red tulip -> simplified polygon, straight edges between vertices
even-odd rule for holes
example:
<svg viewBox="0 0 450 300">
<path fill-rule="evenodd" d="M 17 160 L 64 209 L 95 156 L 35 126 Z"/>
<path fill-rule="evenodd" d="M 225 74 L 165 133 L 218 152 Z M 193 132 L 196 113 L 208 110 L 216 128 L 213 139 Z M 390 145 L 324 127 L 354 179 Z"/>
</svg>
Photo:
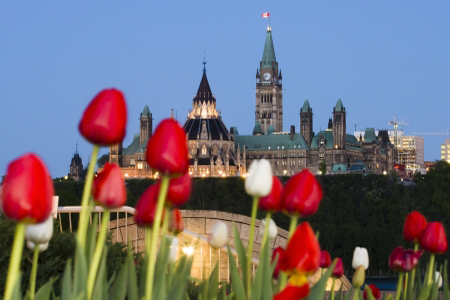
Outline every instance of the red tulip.
<svg viewBox="0 0 450 300">
<path fill-rule="evenodd" d="M 285 252 L 283 248 L 282 247 L 278 247 L 273 250 L 273 251 L 271 259 L 271 263 L 273 263 L 273 262 L 278 255 L 278 258 L 277 263 L 274 269 L 273 278 L 276 279 L 277 279 L 279 274 L 280 268 L 280 263 L 283 257 Z"/>
<path fill-rule="evenodd" d="M 281 181 L 275 176 L 273 176 L 272 187 L 270 194 L 264 197 L 261 197 L 259 201 L 259 208 L 265 211 L 273 212 L 277 212 L 281 209 L 280 205 L 281 201 L 281 195 L 283 186 L 282 185 Z"/>
<path fill-rule="evenodd" d="M 427 224 L 427 222 L 424 216 L 418 212 L 414 211 L 409 214 L 408 215 L 405 220 L 403 232 L 404 239 L 409 242 L 413 242 L 416 243 L 420 241 L 420 239 L 421 235 Z"/>
<path fill-rule="evenodd" d="M 123 178 L 121 172 L 120 167 L 116 164 L 112 164 L 106 163 L 102 172 L 100 172 L 94 180 L 92 189 L 92 193 L 95 203 L 98 205 L 108 208 L 108 209 L 122 207 L 126 202 L 126 190 Z"/>
<path fill-rule="evenodd" d="M 187 171 L 183 176 L 176 178 L 172 178 L 170 179 L 168 191 L 166 199 L 166 206 L 173 206 L 178 207 L 184 204 L 189 200 L 191 192 L 192 178 Z M 158 188 L 159 188 L 161 182 L 157 182 Z"/>
<path fill-rule="evenodd" d="M 169 225 L 169 231 L 173 233 L 174 233 L 175 236 L 184 230 L 184 224 L 183 219 L 181 215 L 181 213 L 179 209 L 176 208 L 172 210 L 170 214 Z"/>
<path fill-rule="evenodd" d="M 137 225 L 141 227 L 149 227 L 153 226 L 155 215 L 156 213 L 157 199 L 159 192 L 159 187 L 156 185 L 151 185 L 141 196 L 136 205 L 136 209 L 134 217 Z M 164 209 L 163 211 L 163 217 L 164 215 Z"/>
<path fill-rule="evenodd" d="M 289 241 L 284 255 L 281 261 L 280 268 L 289 274 L 296 275 L 309 275 L 314 273 L 320 266 L 320 246 L 312 229 L 307 221 L 299 225 Z"/>
<path fill-rule="evenodd" d="M 306 283 L 300 286 L 296 286 L 289 283 L 283 290 L 274 296 L 273 300 L 294 300 L 303 299 L 307 297 L 309 293 L 309 286 L 307 281 Z"/>
<path fill-rule="evenodd" d="M 389 267 L 394 270 L 398 272 L 409 272 L 415 268 L 424 250 L 415 251 L 410 249 L 405 250 L 401 247 L 396 247 L 393 251 L 389 257 Z"/>
<path fill-rule="evenodd" d="M 369 287 L 371 291 L 373 296 L 375 299 L 379 299 L 381 298 L 381 294 L 379 289 L 373 284 L 370 284 Z M 366 300 L 368 296 L 367 294 L 367 290 L 365 290 L 363 296 L 364 300 Z"/>
<path fill-rule="evenodd" d="M 305 169 L 303 171 L 291 177 L 284 187 L 282 194 L 282 208 L 289 214 L 298 214 L 304 216 L 308 216 L 314 214 L 317 210 L 323 195 L 321 187 L 314 175 L 309 170 Z"/>
<path fill-rule="evenodd" d="M 91 143 L 104 146 L 120 143 L 124 139 L 127 119 L 127 110 L 124 96 L 123 96 L 122 92 L 116 89 L 105 89 L 95 96 L 86 109 L 79 124 L 79 130 L 82 136 Z"/>
<path fill-rule="evenodd" d="M 53 201 L 54 189 L 52 180 L 47 168 L 41 158 L 35 154 L 30 153 L 24 155 L 13 161 L 8 165 L 7 172 L 3 182 L 2 191 L 2 208 L 5 215 L 9 218 L 17 222 L 22 222 L 30 224 L 41 223 L 47 220 L 51 212 Z"/>
<path fill-rule="evenodd" d="M 320 264 L 320 268 L 328 268 L 331 264 L 331 259 L 330 255 L 327 250 L 323 250 L 321 251 Z"/>
<path fill-rule="evenodd" d="M 331 276 L 334 278 L 338 279 L 342 277 L 344 273 L 343 262 L 342 264 L 342 259 L 338 257 L 337 259 L 336 257 L 337 262 Z"/>
<path fill-rule="evenodd" d="M 150 140 L 148 142 L 146 154 L 147 160 L 150 166 L 155 169 L 166 175 L 178 174 L 179 175 L 186 173 L 189 166 L 188 152 L 186 134 L 182 127 L 178 123 L 178 122 L 172 119 L 165 119 L 159 124 Z"/>
<path fill-rule="evenodd" d="M 448 248 L 447 240 L 444 228 L 442 223 L 436 222 L 428 223 L 421 236 L 420 243 L 421 247 L 425 250 L 432 253 L 438 253 L 440 254 L 446 252 Z"/>
</svg>

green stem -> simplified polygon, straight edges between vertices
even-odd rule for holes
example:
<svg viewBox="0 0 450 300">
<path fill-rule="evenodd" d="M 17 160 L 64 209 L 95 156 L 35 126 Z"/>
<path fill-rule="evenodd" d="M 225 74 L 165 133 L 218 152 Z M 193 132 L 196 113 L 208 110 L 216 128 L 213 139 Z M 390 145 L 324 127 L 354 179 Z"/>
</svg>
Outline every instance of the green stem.
<svg viewBox="0 0 450 300">
<path fill-rule="evenodd" d="M 145 248 L 147 255 L 150 253 L 151 244 L 152 232 L 151 228 L 145 228 L 145 242 L 146 240 L 145 247 L 147 248 Z"/>
<path fill-rule="evenodd" d="M 433 280 L 433 273 L 434 265 L 435 255 L 436 254 L 432 253 L 430 255 L 430 260 L 428 274 L 428 278 L 427 285 L 431 284 Z"/>
<path fill-rule="evenodd" d="M 5 287 L 4 299 L 7 300 L 11 299 L 13 289 L 19 275 L 20 269 L 20 263 L 23 249 L 25 232 L 26 227 L 25 223 L 17 223 L 16 227 L 14 239 L 7 276 Z"/>
<path fill-rule="evenodd" d="M 414 289 L 415 275 L 416 268 L 415 267 L 412 271 L 411 275 L 412 279 L 412 283 L 411 285 L 412 287 L 412 291 Z M 417 251 L 419 246 L 419 243 L 417 242 L 415 242 L 414 247 L 414 251 Z"/>
<path fill-rule="evenodd" d="M 29 298 L 30 300 L 34 300 L 35 296 L 36 277 L 37 273 L 38 262 L 39 252 L 39 244 L 35 244 L 33 259 L 33 261 L 30 278 L 30 285 Z"/>
<path fill-rule="evenodd" d="M 262 246 L 261 248 L 262 250 L 265 243 L 266 242 L 268 237 L 269 227 L 271 219 L 271 214 L 269 211 L 266 216 L 264 232 L 262 244 L 261 244 Z"/>
<path fill-rule="evenodd" d="M 292 215 L 290 224 L 289 231 L 288 242 L 294 233 L 296 228 L 297 228 L 298 220 L 299 216 L 297 215 Z"/>
<path fill-rule="evenodd" d="M 335 279 L 333 276 L 332 280 L 332 284 L 330 294 L 331 292 L 331 300 L 334 300 L 335 294 L 334 289 L 335 283 Z"/>
<path fill-rule="evenodd" d="M 253 255 L 254 233 L 256 217 L 259 199 L 258 197 L 253 197 L 253 201 L 251 215 L 251 221 L 249 237 L 248 251 L 247 258 L 247 263 L 246 267 L 247 273 L 247 290 L 248 298 L 250 298 L 251 286 L 251 264 Z"/>
<path fill-rule="evenodd" d="M 82 249 L 84 250 L 85 246 L 86 239 L 86 235 L 88 224 L 88 218 L 90 211 L 90 207 L 89 202 L 93 180 L 95 167 L 99 150 L 99 146 L 94 144 L 93 148 L 86 178 L 84 188 L 81 205 L 81 209 L 79 221 L 79 225 L 77 235 Z"/>
<path fill-rule="evenodd" d="M 150 249 L 148 263 L 146 283 L 146 290 L 145 299 L 150 300 L 152 297 L 154 274 L 156 256 L 157 240 L 159 235 L 159 231 L 161 223 L 162 214 L 167 193 L 169 185 L 170 177 L 163 175 L 162 177 L 160 189 L 157 202 L 157 206 L 155 214 L 151 239 Z"/>
<path fill-rule="evenodd" d="M 358 300 L 360 291 L 360 287 L 355 287 L 353 296 L 353 300 Z"/>
<path fill-rule="evenodd" d="M 404 273 L 402 272 L 400 272 L 398 277 L 398 281 L 396 291 L 396 298 L 394 299 L 399 300 L 400 298 L 400 294 L 402 290 L 403 281 L 403 277 Z"/>
<path fill-rule="evenodd" d="M 405 284 L 403 296 L 403 300 L 406 300 L 406 294 L 408 290 L 408 279 L 409 273 L 406 273 L 405 276 Z"/>
<path fill-rule="evenodd" d="M 93 291 L 97 273 L 101 258 L 105 245 L 106 238 L 108 225 L 110 218 L 110 211 L 107 209 L 105 209 L 102 220 L 101 227 L 98 238 L 96 246 L 90 267 L 87 279 L 87 295 L 89 300 L 92 298 Z"/>
</svg>

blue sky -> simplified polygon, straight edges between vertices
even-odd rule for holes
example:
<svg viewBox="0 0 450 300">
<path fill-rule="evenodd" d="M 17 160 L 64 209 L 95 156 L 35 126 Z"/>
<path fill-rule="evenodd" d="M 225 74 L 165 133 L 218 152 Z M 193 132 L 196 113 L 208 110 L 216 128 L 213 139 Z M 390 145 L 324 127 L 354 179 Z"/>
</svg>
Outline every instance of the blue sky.
<svg viewBox="0 0 450 300">
<path fill-rule="evenodd" d="M 53 177 L 66 175 L 77 141 L 85 166 L 92 148 L 79 134 L 77 128 L 82 113 L 88 102 L 103 88 L 114 87 L 121 89 L 127 97 L 129 121 L 124 146 L 128 145 L 139 128 L 138 116 L 147 103 L 154 117 L 154 126 L 175 110 L 180 124 L 184 122 L 201 79 L 203 54 L 206 49 L 207 73 L 211 88 L 217 99 L 217 106 L 227 127 L 237 126 L 240 134 L 250 134 L 254 124 L 255 74 L 262 56 L 268 19 L 261 19 L 262 12 L 270 12 L 276 56 L 283 74 L 284 130 L 293 124 L 299 132 L 299 111 L 305 99 L 309 100 L 314 113 L 314 132 L 325 128 L 337 99 L 341 98 L 347 111 L 347 132 L 352 134 L 356 123 L 357 129 L 371 127 L 378 129 L 391 128 L 388 123 L 395 115 L 411 125 L 404 127 L 406 134 L 413 132 L 445 132 L 449 126 L 448 115 L 450 107 L 450 21 L 448 17 L 450 2 L 444 1 L 354 1 L 74 1 L 0 2 L 0 123 L 1 129 L 0 174 L 5 173 L 8 162 L 26 152 L 33 151 L 42 156 L 48 165 Z M 444 136 L 425 136 L 425 160 L 440 159 L 440 144 L 444 142 Z"/>
</svg>

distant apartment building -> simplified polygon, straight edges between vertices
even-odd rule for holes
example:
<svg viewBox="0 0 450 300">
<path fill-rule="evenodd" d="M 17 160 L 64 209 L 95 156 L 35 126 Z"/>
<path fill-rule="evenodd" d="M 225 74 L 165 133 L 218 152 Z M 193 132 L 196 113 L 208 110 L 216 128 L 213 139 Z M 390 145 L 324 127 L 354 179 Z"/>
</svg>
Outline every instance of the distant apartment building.
<svg viewBox="0 0 450 300">
<path fill-rule="evenodd" d="M 441 160 L 444 160 L 450 163 L 450 138 L 446 138 L 444 142 L 445 143 L 441 145 Z"/>
<path fill-rule="evenodd" d="M 423 169 L 424 165 L 424 138 L 420 136 L 406 136 L 403 130 L 398 130 L 396 136 L 394 130 L 388 130 L 389 139 L 391 143 L 395 146 L 396 150 L 396 154 L 394 155 L 396 163 L 405 165 L 406 169 L 415 170 L 419 170 Z M 364 137 L 364 132 L 356 130 L 354 134 L 356 138 Z M 449 151 L 450 149 L 450 138 L 449 141 Z M 376 135 L 378 135 L 378 131 L 375 131 Z M 449 153 L 449 160 L 450 158 L 450 151 Z"/>
</svg>

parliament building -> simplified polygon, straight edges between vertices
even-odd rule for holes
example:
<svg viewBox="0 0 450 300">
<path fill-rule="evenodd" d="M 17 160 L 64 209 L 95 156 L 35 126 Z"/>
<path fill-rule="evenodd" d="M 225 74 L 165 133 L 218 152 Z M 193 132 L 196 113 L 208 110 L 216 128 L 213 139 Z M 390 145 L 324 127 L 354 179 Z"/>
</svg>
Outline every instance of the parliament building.
<svg viewBox="0 0 450 300">
<path fill-rule="evenodd" d="M 328 174 L 359 173 L 364 174 L 371 173 L 382 174 L 392 170 L 394 146 L 390 143 L 387 131 L 379 131 L 376 136 L 374 128 L 367 128 L 359 138 L 346 133 L 346 108 L 339 98 L 332 110 L 332 118 L 328 120 L 328 128 L 317 133 L 313 132 L 313 110 L 308 100 L 304 101 L 300 108 L 299 133 L 292 124 L 289 132 L 283 132 L 283 108 L 282 75 L 276 60 L 271 26 L 267 30 L 263 55 L 256 73 L 255 124 L 251 135 L 240 135 L 236 127 L 227 127 L 216 107 L 216 99 L 211 90 L 204 65 L 199 88 L 192 101 L 192 107 L 183 126 L 187 136 L 190 162 L 189 173 L 194 177 L 211 177 L 246 176 L 246 171 L 253 160 L 264 158 L 271 162 L 273 174 L 279 176 L 291 176 L 306 167 L 316 174 L 320 174 L 320 165 L 326 165 Z M 122 144 L 110 146 L 110 162 L 115 162 L 120 165 L 125 178 L 143 178 L 147 177 L 158 178 L 159 174 L 150 168 L 145 159 L 147 143 L 152 134 L 152 116 L 147 104 L 140 115 L 140 134 L 135 134 L 132 143 L 124 149 Z"/>
</svg>

